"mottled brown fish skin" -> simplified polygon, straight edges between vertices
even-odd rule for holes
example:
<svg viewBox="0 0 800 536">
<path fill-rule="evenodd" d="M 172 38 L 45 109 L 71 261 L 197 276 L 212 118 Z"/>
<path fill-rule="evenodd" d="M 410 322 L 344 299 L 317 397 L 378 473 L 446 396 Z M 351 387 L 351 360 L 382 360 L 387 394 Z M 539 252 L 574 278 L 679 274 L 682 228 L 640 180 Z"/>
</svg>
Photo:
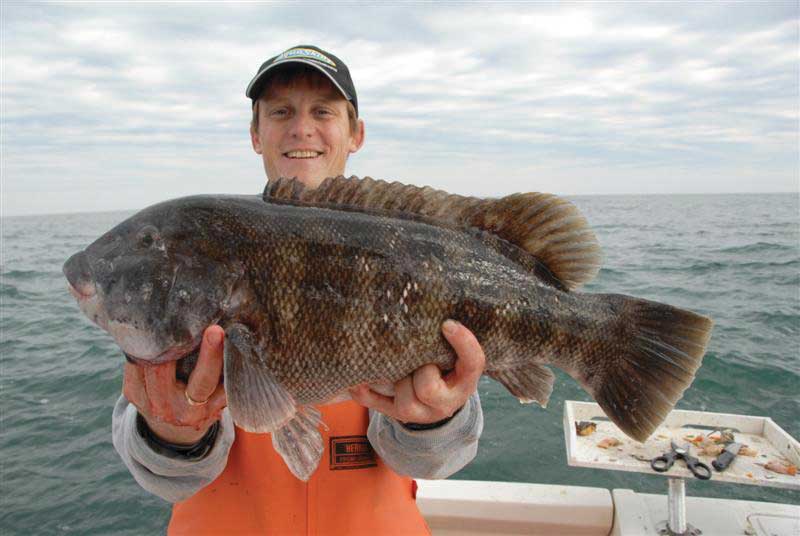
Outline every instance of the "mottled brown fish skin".
<svg viewBox="0 0 800 536">
<path fill-rule="evenodd" d="M 509 260 L 484 245 L 493 238 L 475 230 L 453 231 L 411 221 L 314 208 L 263 204 L 243 199 L 218 199 L 197 197 L 180 208 L 202 228 L 214 229 L 218 236 L 196 237 L 197 250 L 225 248 L 228 259 L 238 259 L 244 266 L 244 278 L 238 287 L 245 297 L 238 311 L 220 321 L 239 320 L 260 336 L 269 369 L 300 405 L 322 403 L 350 386 L 364 382 L 395 381 L 428 362 L 448 369 L 456 356 L 438 331 L 444 318 L 458 319 L 473 331 L 487 354 L 487 373 L 514 368 L 532 362 L 551 363 L 572 372 L 587 368 L 583 374 L 590 377 L 594 368 L 604 366 L 605 359 L 593 360 L 592 355 L 607 355 L 612 339 L 606 335 L 609 329 L 622 329 L 614 319 L 614 302 L 597 297 L 559 291 L 542 283 Z"/>
<path fill-rule="evenodd" d="M 365 382 L 396 381 L 425 363 L 435 363 L 450 369 L 455 356 L 438 329 L 446 317 L 462 321 L 477 335 L 489 357 L 489 369 L 516 361 L 520 355 L 530 356 L 534 348 L 550 349 L 567 342 L 563 332 L 552 328 L 558 321 L 558 309 L 566 312 L 573 297 L 543 285 L 502 256 L 482 245 L 492 237 L 477 231 L 451 231 L 412 221 L 382 218 L 324 209 L 262 204 L 233 199 L 220 200 L 196 198 L 193 202 L 205 207 L 197 212 L 210 221 L 197 223 L 201 229 L 213 220 L 226 239 L 205 238 L 208 245 L 223 243 L 229 257 L 240 260 L 246 270 L 239 290 L 245 297 L 234 315 L 221 321 L 237 319 L 258 334 L 271 371 L 302 405 L 323 402 L 350 386 Z"/>
<path fill-rule="evenodd" d="M 120 341 L 147 352 L 150 363 L 181 358 L 197 348 L 204 328 L 215 322 L 226 328 L 226 389 L 231 410 L 253 430 L 273 431 L 295 415 L 294 408 L 328 402 L 351 386 L 363 383 L 395 382 L 428 362 L 449 370 L 456 356 L 439 331 L 443 320 L 450 318 L 460 321 L 476 335 L 487 356 L 486 374 L 501 382 L 519 399 L 547 404 L 555 376 L 544 364 L 559 366 L 581 383 L 623 431 L 643 441 L 663 419 L 692 381 L 710 336 L 711 320 L 667 305 L 621 295 L 582 294 L 566 290 L 593 276 L 595 241 L 574 208 L 547 194 L 517 194 L 491 204 L 466 199 L 450 201 L 463 210 L 454 217 L 425 218 L 436 206 L 420 202 L 419 214 L 385 213 L 344 206 L 327 208 L 252 196 L 196 196 L 160 203 L 131 217 L 66 263 L 64 270 L 73 288 L 97 288 L 94 305 L 81 307 Z M 367 182 L 348 183 L 338 179 L 314 192 L 323 196 L 327 185 L 386 196 L 407 187 L 389 185 L 382 193 Z M 541 257 L 551 259 L 546 266 L 533 256 L 542 240 Z M 238 373 L 242 386 L 227 375 Z M 568 274 L 563 284 L 556 274 Z"/>
</svg>

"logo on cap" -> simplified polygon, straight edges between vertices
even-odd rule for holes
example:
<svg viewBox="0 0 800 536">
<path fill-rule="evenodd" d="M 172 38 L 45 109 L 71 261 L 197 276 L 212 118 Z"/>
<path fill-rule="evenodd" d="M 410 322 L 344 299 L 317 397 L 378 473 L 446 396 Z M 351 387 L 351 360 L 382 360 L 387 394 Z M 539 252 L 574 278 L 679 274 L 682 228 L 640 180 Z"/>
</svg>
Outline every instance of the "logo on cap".
<svg viewBox="0 0 800 536">
<path fill-rule="evenodd" d="M 294 48 L 284 52 L 274 59 L 275 63 L 285 60 L 301 58 L 321 63 L 325 66 L 336 70 L 336 63 L 323 54 L 315 50 L 306 48 Z"/>
</svg>

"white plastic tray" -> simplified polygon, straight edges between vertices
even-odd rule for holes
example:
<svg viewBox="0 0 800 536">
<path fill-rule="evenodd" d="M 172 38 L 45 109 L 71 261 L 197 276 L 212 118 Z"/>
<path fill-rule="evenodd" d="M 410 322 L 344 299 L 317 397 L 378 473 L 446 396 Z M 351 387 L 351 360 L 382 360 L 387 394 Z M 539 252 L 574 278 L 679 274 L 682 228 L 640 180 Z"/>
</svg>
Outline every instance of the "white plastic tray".
<svg viewBox="0 0 800 536">
<path fill-rule="evenodd" d="M 800 474 L 794 476 L 775 473 L 764 468 L 763 464 L 773 460 L 788 462 L 800 467 L 800 444 L 769 418 L 682 410 L 673 410 L 662 425 L 642 444 L 628 437 L 608 419 L 596 403 L 565 401 L 564 412 L 564 425 L 568 464 L 574 466 L 636 472 L 672 477 L 695 478 L 680 459 L 665 473 L 654 472 L 649 464 L 651 459 L 670 451 L 671 440 L 682 446 L 688 443 L 686 436 L 706 435 L 715 429 L 734 429 L 736 441 L 756 450 L 757 454 L 753 457 L 738 455 L 724 472 L 720 473 L 713 469 L 711 463 L 715 456 L 700 455 L 698 448 L 692 445 L 691 454 L 712 468 L 712 481 L 726 482 L 792 489 L 800 489 Z M 574 424 L 581 421 L 594 421 L 597 426 L 596 432 L 587 436 L 578 436 Z M 596 445 L 605 438 L 615 438 L 621 442 L 620 446 L 603 449 Z"/>
</svg>

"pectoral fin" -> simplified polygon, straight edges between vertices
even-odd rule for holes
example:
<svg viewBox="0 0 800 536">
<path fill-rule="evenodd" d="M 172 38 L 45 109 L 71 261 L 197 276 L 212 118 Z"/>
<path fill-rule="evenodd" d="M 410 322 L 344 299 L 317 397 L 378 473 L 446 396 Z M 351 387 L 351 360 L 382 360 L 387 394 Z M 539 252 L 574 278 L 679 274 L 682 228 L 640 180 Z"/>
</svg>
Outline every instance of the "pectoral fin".
<svg viewBox="0 0 800 536">
<path fill-rule="evenodd" d="M 272 440 L 274 449 L 280 453 L 291 472 L 300 480 L 307 481 L 311 476 L 318 466 L 324 450 L 322 438 L 318 428 L 322 421 L 320 412 L 311 406 L 307 406 L 300 409 L 292 420 L 282 427 L 272 433 Z"/>
<path fill-rule="evenodd" d="M 291 420 L 297 411 L 292 395 L 274 378 L 268 366 L 266 357 L 261 349 L 256 337 L 247 327 L 240 324 L 235 324 L 226 329 L 224 352 L 224 362 L 225 388 L 229 408 L 234 421 L 237 425 L 249 432 L 266 433 L 276 430 Z"/>
</svg>

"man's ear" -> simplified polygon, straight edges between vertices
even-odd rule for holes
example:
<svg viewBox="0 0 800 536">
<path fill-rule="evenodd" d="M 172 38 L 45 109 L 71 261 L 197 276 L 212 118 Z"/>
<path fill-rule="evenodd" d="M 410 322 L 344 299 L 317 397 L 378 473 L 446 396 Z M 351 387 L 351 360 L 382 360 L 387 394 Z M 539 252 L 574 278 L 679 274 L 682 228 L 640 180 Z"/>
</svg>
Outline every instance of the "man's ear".
<svg viewBox="0 0 800 536">
<path fill-rule="evenodd" d="M 363 145 L 365 140 L 365 125 L 363 120 L 359 119 L 357 129 L 355 133 L 351 137 L 351 142 L 349 152 L 354 153 L 358 151 Z"/>
<path fill-rule="evenodd" d="M 257 132 L 251 125 L 250 131 L 252 147 L 255 152 L 260 155 L 262 154 L 261 142 Z"/>
<path fill-rule="evenodd" d="M 257 130 L 253 126 L 253 124 L 251 120 L 250 129 L 250 133 L 252 146 L 254 150 L 257 154 L 261 155 L 263 150 L 258 134 Z M 260 114 L 259 105 L 259 101 L 254 102 L 254 114 Z"/>
</svg>

